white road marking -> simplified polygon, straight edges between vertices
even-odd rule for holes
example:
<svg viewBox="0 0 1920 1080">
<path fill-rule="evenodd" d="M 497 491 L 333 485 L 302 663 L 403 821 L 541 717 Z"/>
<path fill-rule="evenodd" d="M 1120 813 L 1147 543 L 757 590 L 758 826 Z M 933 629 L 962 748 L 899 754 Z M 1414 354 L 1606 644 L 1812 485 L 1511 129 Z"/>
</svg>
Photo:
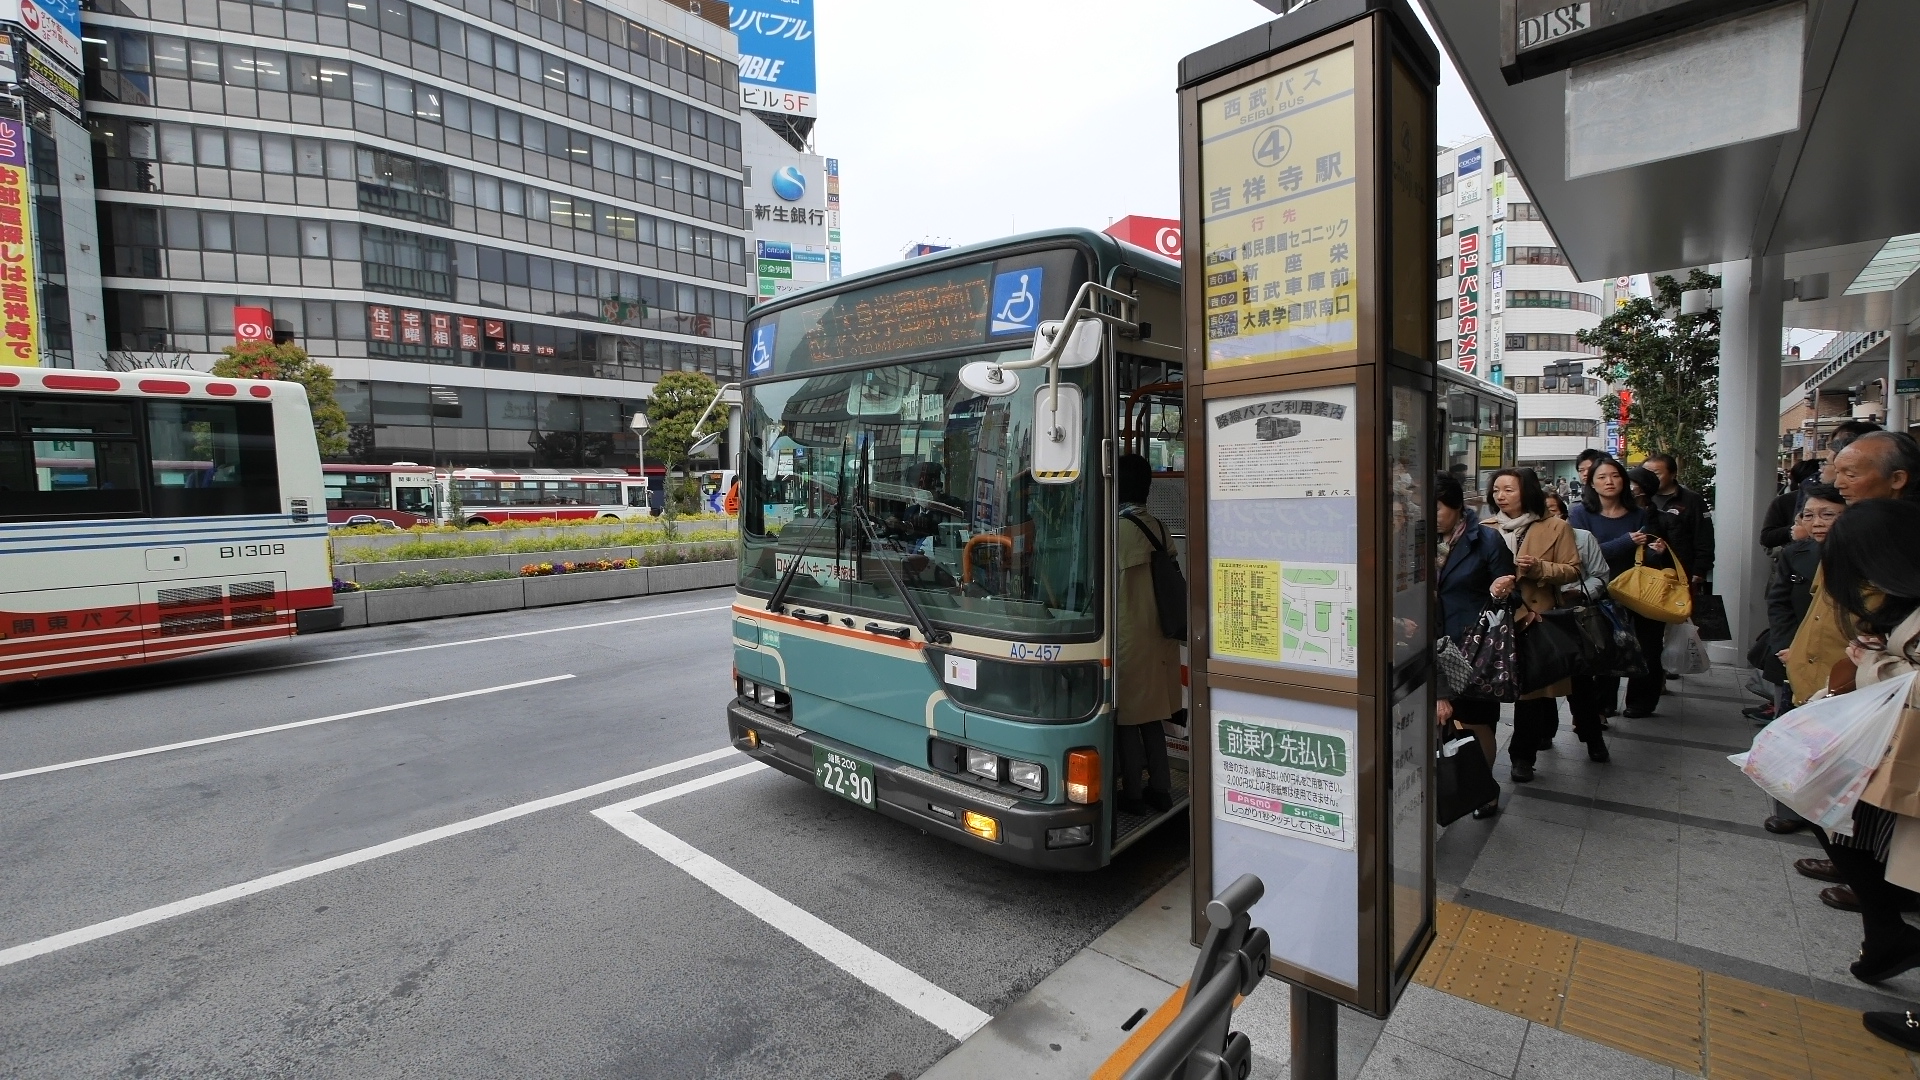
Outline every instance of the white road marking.
<svg viewBox="0 0 1920 1080">
<path fill-rule="evenodd" d="M 594 815 L 750 913 L 956 1039 L 965 1039 L 991 1020 L 987 1014 L 690 845 L 633 811 L 756 772 L 768 766 L 755 762 L 705 776 L 593 811 Z"/>
<path fill-rule="evenodd" d="M 333 657 L 249 670 L 237 674 L 248 675 L 431 650 L 524 638 L 566 632 L 607 627 L 661 619 L 689 614 L 730 610 L 730 604 L 617 619 L 461 640 Z"/>
<path fill-rule="evenodd" d="M 355 718 L 573 679 L 573 674 L 559 675 L 426 698 L 242 731 L 31 768 L 0 774 L 2 781 L 145 756 Z"/>
<path fill-rule="evenodd" d="M 725 747 L 613 779 L 417 833 L 174 902 L 5 949 L 0 949 L 0 967 L 155 923 L 400 852 L 563 805 L 588 799 L 617 789 L 736 755 L 734 748 Z"/>
</svg>

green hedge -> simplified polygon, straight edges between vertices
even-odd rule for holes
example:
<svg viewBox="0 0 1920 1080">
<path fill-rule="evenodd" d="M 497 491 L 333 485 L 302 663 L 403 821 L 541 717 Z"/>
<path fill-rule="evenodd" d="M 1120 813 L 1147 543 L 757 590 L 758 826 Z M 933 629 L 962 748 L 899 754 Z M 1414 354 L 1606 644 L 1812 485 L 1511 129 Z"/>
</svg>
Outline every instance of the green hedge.
<svg viewBox="0 0 1920 1080">
<path fill-rule="evenodd" d="M 421 539 L 380 549 L 354 548 L 336 552 L 335 561 L 341 563 L 372 563 L 511 554 L 527 554 L 620 547 L 653 547 L 663 545 L 663 533 L 657 529 L 632 529 L 614 533 L 574 537 L 541 536 L 506 539 L 485 538 L 463 539 Z M 678 538 L 679 542 L 731 542 L 733 533 L 710 529 L 691 532 Z"/>
</svg>

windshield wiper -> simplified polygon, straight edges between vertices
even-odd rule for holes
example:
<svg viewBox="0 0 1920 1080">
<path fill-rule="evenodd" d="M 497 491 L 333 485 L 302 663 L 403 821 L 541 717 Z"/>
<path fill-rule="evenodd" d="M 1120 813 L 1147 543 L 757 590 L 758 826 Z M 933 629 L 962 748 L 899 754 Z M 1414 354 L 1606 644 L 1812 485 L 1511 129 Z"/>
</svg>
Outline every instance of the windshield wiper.
<svg viewBox="0 0 1920 1080">
<path fill-rule="evenodd" d="M 814 519 L 813 525 L 803 543 L 767 600 L 766 610 L 773 613 L 784 613 L 784 597 L 788 592 L 805 556 L 818 532 L 820 523 L 818 519 Z"/>
<path fill-rule="evenodd" d="M 893 585 L 900 594 L 916 625 L 927 642 L 942 645 L 951 643 L 951 635 L 935 626 L 909 590 L 890 561 L 883 557 L 878 559 Z M 861 525 L 870 545 L 876 545 L 879 540 L 875 526 L 856 498 L 847 504 Z"/>
</svg>

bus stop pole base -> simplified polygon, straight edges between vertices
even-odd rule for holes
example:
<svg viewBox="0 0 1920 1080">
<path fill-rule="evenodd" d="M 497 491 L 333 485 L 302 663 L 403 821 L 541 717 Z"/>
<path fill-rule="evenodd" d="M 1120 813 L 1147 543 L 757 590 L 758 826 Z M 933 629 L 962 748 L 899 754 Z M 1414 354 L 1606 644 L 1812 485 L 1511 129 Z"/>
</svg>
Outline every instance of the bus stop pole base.
<svg viewBox="0 0 1920 1080">
<path fill-rule="evenodd" d="M 1334 1000 L 1300 986 L 1290 986 L 1290 1004 L 1291 1080 L 1337 1080 L 1337 1041 L 1338 1009 Z"/>
</svg>

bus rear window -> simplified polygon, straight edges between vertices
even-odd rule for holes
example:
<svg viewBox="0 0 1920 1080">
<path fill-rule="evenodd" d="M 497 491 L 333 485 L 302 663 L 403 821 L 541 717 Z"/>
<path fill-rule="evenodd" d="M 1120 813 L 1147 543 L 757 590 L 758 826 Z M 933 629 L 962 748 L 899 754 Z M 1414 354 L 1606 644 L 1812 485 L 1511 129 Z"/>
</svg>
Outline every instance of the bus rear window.
<svg viewBox="0 0 1920 1080">
<path fill-rule="evenodd" d="M 133 404 L 123 402 L 70 400 L 55 398 L 20 398 L 0 401 L 0 495 L 0 519 L 13 521 L 133 515 L 142 512 L 142 497 L 138 445 L 133 436 Z"/>
<path fill-rule="evenodd" d="M 183 517 L 278 513 L 280 507 L 270 405 L 246 403 L 149 402 L 147 406 L 153 517 Z"/>
</svg>

